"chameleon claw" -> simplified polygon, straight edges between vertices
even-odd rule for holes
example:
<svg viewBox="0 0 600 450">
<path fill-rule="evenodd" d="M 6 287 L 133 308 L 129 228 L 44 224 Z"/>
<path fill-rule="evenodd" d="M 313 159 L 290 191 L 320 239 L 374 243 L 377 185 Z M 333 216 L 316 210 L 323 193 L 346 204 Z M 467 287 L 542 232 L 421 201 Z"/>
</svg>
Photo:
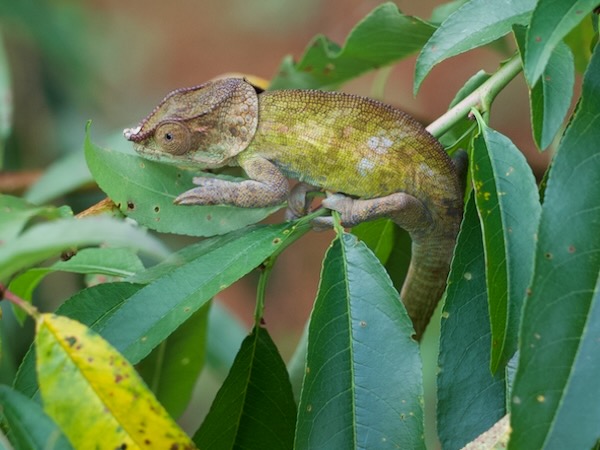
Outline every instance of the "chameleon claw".
<svg viewBox="0 0 600 450">
<path fill-rule="evenodd" d="M 312 220 L 311 224 L 313 231 L 319 232 L 331 230 L 334 225 L 333 218 L 330 216 L 321 216 L 323 217 L 318 217 Z"/>
<path fill-rule="evenodd" d="M 292 208 L 288 207 L 285 212 L 284 217 L 286 221 L 292 221 L 300 218 L 303 215 L 298 215 Z"/>
<path fill-rule="evenodd" d="M 190 196 L 185 196 L 187 195 L 183 194 L 173 199 L 173 203 L 177 205 L 187 205 L 194 204 L 193 199 L 190 198 Z"/>
<path fill-rule="evenodd" d="M 176 197 L 173 203 L 179 205 L 207 205 L 211 204 L 206 198 L 205 191 L 201 189 L 195 188 L 187 191 L 183 193 Z"/>
<path fill-rule="evenodd" d="M 344 210 L 349 208 L 353 201 L 353 199 L 345 195 L 337 193 L 327 194 L 327 198 L 323 199 L 322 204 L 325 208 L 336 211 L 342 214 Z"/>
</svg>

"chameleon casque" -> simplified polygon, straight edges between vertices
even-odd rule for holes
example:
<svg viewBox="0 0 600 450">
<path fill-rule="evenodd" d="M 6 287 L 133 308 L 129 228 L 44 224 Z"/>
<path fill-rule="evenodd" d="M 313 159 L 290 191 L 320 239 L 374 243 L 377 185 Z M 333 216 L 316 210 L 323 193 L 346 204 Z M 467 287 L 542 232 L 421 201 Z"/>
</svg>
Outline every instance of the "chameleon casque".
<svg viewBox="0 0 600 450">
<path fill-rule="evenodd" d="M 410 116 L 392 107 L 370 99 L 342 93 L 307 90 L 262 91 L 241 78 L 227 78 L 171 92 L 137 128 L 124 130 L 125 137 L 134 143 L 135 150 L 147 158 L 198 169 L 240 166 L 250 179 L 236 182 L 203 176 L 193 179 L 198 186 L 178 196 L 174 202 L 183 205 L 208 205 L 225 204 L 249 208 L 276 205 L 288 200 L 288 219 L 305 215 L 310 205 L 306 194 L 316 190 L 328 192 L 322 206 L 339 212 L 343 226 L 351 227 L 361 222 L 385 216 L 409 232 L 412 242 L 412 257 L 401 295 L 416 332 L 416 339 L 420 338 L 444 290 L 463 209 L 463 192 L 457 170 L 439 142 Z M 316 228 L 332 226 L 332 217 L 319 217 L 313 222 Z M 290 190 L 288 178 L 298 179 L 300 183 Z"/>
</svg>

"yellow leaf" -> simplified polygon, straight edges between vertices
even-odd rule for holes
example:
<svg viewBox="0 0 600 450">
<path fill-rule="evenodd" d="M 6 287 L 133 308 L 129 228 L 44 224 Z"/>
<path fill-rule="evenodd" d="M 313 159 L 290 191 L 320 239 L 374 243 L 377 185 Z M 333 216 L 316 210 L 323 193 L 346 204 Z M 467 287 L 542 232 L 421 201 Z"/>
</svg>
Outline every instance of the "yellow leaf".
<svg viewBox="0 0 600 450">
<path fill-rule="evenodd" d="M 176 449 L 180 450 L 196 448 L 192 441 L 176 424 L 148 389 L 130 363 L 98 334 L 76 321 L 52 314 L 41 314 L 37 320 L 36 357 L 40 390 L 45 411 L 56 421 L 76 449 Z"/>
</svg>

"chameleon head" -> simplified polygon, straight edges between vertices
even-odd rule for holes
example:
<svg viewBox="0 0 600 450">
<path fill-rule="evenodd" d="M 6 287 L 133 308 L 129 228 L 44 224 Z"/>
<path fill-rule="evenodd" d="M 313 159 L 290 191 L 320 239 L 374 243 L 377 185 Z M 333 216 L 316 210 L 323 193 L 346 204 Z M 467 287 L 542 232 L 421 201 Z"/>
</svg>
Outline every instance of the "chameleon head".
<svg viewBox="0 0 600 450">
<path fill-rule="evenodd" d="M 256 89 L 244 80 L 236 77 L 212 81 L 195 87 L 175 90 L 166 97 L 138 127 L 125 129 L 124 134 L 125 138 L 134 143 L 134 149 L 144 157 L 177 164 L 193 166 L 199 168 L 213 168 L 226 165 L 230 159 L 245 149 L 253 139 L 258 123 L 258 98 Z"/>
</svg>

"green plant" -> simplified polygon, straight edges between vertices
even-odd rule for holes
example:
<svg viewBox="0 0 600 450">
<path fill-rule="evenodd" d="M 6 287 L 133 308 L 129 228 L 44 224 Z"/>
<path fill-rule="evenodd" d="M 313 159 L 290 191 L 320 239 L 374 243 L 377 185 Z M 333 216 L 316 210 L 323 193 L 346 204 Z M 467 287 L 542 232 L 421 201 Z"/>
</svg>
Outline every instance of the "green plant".
<svg viewBox="0 0 600 450">
<path fill-rule="evenodd" d="M 0 279 L 6 300 L 36 319 L 38 338 L 21 363 L 12 387 L 0 386 L 1 443 L 9 448 L 79 448 L 101 437 L 109 448 L 163 447 L 176 442 L 182 447 L 219 448 L 424 448 L 422 367 L 419 345 L 411 339 L 411 325 L 394 288 L 409 243 L 387 220 L 361 225 L 348 234 L 339 227 L 324 260 L 319 290 L 305 337 L 287 369 L 261 320 L 269 275 L 281 252 L 310 231 L 309 216 L 293 223 L 251 226 L 274 211 L 224 207 L 180 208 L 170 203 L 193 174 L 145 161 L 130 153 L 104 149 L 94 144 L 88 134 L 84 145 L 87 162 L 96 182 L 126 215 L 146 227 L 163 232 L 209 237 L 170 255 L 159 240 L 115 217 L 72 219 L 69 207 L 35 206 L 18 197 L 0 196 Z M 298 62 L 285 58 L 270 88 L 334 88 L 351 79 L 420 51 L 416 66 L 415 93 L 431 68 L 445 59 L 510 36 L 519 50 L 493 74 L 475 74 L 458 93 L 449 111 L 427 127 L 451 152 L 460 147 L 469 149 L 471 185 L 443 305 L 437 377 L 437 429 L 443 448 L 460 448 L 498 423 L 498 436 L 483 436 L 484 449 L 507 442 L 510 448 L 592 448 L 600 438 L 597 344 L 599 340 L 600 198 L 598 145 L 600 134 L 600 53 L 594 47 L 598 35 L 595 2 L 511 1 L 472 0 L 444 4 L 429 22 L 402 15 L 392 3 L 380 5 L 354 28 L 343 47 L 318 36 Z M 223 342 L 234 322 L 224 311 L 209 308 L 212 297 L 257 267 L 260 271 L 253 332 L 245 338 L 207 416 L 191 442 L 172 421 L 186 407 L 207 352 L 225 361 L 228 355 L 206 346 L 207 328 Z M 534 140 L 542 150 L 563 133 L 540 188 L 524 158 L 511 140 L 487 125 L 495 96 L 523 70 L 529 89 Z M 28 303 L 37 284 L 52 271 L 67 271 L 115 278 L 80 291 L 57 308 L 56 313 L 85 324 L 39 312 Z M 575 82 L 575 65 L 585 70 L 577 107 L 563 132 Z M 74 248 L 85 248 L 69 259 L 41 267 L 43 261 Z M 163 406 L 158 405 L 128 364 L 134 364 Z M 140 249 L 159 263 L 146 268 L 132 248 Z M 61 360 L 67 371 L 52 371 Z M 135 414 L 126 406 L 137 400 Z"/>
</svg>

